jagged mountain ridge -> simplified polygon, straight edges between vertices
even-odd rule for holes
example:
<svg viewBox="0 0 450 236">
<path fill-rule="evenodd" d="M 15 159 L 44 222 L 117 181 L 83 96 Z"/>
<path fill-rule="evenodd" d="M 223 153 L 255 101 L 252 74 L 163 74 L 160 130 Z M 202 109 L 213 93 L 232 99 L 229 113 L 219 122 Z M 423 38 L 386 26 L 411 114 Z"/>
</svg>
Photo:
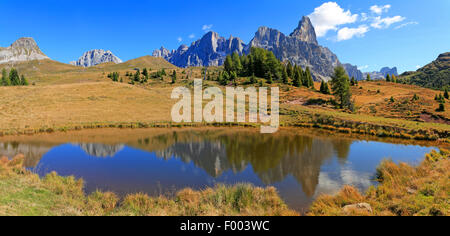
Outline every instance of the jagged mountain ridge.
<svg viewBox="0 0 450 236">
<path fill-rule="evenodd" d="M 318 45 L 314 28 L 309 18 L 307 17 L 303 17 L 298 26 L 289 37 L 278 30 L 266 27 L 260 27 L 246 49 L 247 53 L 253 47 L 263 48 L 272 51 L 279 60 L 284 61 L 289 61 L 294 64 L 300 65 L 304 68 L 309 67 L 311 70 L 315 80 L 329 80 L 334 71 L 334 68 L 341 64 L 336 55 L 327 48 Z"/>
<path fill-rule="evenodd" d="M 244 47 L 246 46 L 241 39 L 232 36 L 228 39 L 222 37 L 217 33 L 211 31 L 204 35 L 200 40 L 196 41 L 189 47 L 186 45 L 182 45 L 176 50 L 169 51 L 162 46 L 160 50 L 155 50 L 152 55 L 156 57 L 162 57 L 171 63 L 179 67 L 202 66 L 218 66 L 224 63 L 226 56 L 235 52 L 242 54 Z"/>
<path fill-rule="evenodd" d="M 116 56 L 110 51 L 106 51 L 101 49 L 95 49 L 84 53 L 77 61 L 70 62 L 71 66 L 72 65 L 83 67 L 89 67 L 101 64 L 103 63 L 112 62 L 116 64 L 122 63 L 122 60 Z"/>
<path fill-rule="evenodd" d="M 9 63 L 29 61 L 38 60 L 51 59 L 45 55 L 40 49 L 34 39 L 29 37 L 25 37 L 17 40 L 10 46 L 6 48 L 0 48 L 0 64 Z"/>
<path fill-rule="evenodd" d="M 308 67 L 311 69 L 313 76 L 316 80 L 329 80 L 336 66 L 342 65 L 335 54 L 327 48 L 319 45 L 317 39 L 314 27 L 308 17 L 303 17 L 299 23 L 298 27 L 288 36 L 275 29 L 264 27 L 260 27 L 253 38 L 247 46 L 240 38 L 231 37 L 227 40 L 214 32 L 210 32 L 205 35 L 199 40 L 195 42 L 190 46 L 182 45 L 176 50 L 169 50 L 163 47 L 153 52 L 153 57 L 161 57 L 175 65 L 180 67 L 199 66 L 218 66 L 223 65 L 226 56 L 235 52 L 242 54 L 248 54 L 252 47 L 264 48 L 273 52 L 278 59 L 300 65 L 304 68 Z M 355 75 L 360 77 L 361 72 L 357 69 L 351 76 Z"/>
<path fill-rule="evenodd" d="M 347 72 L 347 73 L 349 77 L 350 78 L 354 77 L 356 80 L 360 81 L 365 79 L 364 74 L 357 68 L 359 67 L 346 63 L 348 64 L 343 64 L 343 66 Z"/>
</svg>

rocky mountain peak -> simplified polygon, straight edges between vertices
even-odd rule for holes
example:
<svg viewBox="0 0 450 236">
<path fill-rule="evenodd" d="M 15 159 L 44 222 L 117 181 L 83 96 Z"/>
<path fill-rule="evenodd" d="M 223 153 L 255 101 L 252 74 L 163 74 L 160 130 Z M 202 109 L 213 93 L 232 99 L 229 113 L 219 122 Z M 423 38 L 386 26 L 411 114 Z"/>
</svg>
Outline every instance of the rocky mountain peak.
<svg viewBox="0 0 450 236">
<path fill-rule="evenodd" d="M 173 64 L 179 67 L 202 66 L 218 66 L 223 64 L 227 55 L 236 52 L 242 54 L 245 47 L 246 46 L 241 39 L 232 36 L 228 39 L 221 37 L 217 32 L 210 31 L 204 35 L 201 39 L 194 42 L 190 46 L 182 45 L 176 50 L 170 52 L 164 48 L 154 51 L 152 55 L 156 57 L 161 57 Z"/>
<path fill-rule="evenodd" d="M 33 38 L 29 37 L 23 37 L 14 42 L 11 46 L 11 48 L 19 48 L 34 49 L 38 47 L 36 42 Z"/>
<path fill-rule="evenodd" d="M 76 66 L 87 67 L 89 67 L 104 63 L 111 62 L 113 62 L 117 64 L 123 62 L 119 58 L 114 55 L 111 51 L 107 51 L 100 49 L 95 49 L 84 53 L 77 61 L 71 62 L 69 63 Z"/>
<path fill-rule="evenodd" d="M 304 16 L 299 23 L 299 25 L 290 36 L 298 39 L 302 41 L 318 45 L 317 39 L 316 35 L 315 30 L 309 18 L 310 17 Z"/>
<path fill-rule="evenodd" d="M 49 59 L 40 49 L 34 39 L 29 37 L 25 37 L 17 40 L 10 46 L 6 48 L 0 48 L 0 63 L 19 62 L 37 60 Z"/>
</svg>

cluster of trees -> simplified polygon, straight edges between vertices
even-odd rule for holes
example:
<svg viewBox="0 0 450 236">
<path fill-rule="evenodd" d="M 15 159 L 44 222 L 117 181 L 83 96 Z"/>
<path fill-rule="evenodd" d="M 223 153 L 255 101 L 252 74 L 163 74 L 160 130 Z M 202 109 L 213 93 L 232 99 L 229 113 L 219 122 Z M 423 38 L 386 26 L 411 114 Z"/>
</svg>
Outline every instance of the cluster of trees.
<svg viewBox="0 0 450 236">
<path fill-rule="evenodd" d="M 219 74 L 218 80 L 223 84 L 227 84 L 231 81 L 235 82 L 238 77 L 250 77 L 250 83 L 256 83 L 256 77 L 264 78 L 269 85 L 275 81 L 299 87 L 304 86 L 310 88 L 312 88 L 314 84 L 312 75 L 309 68 L 303 69 L 298 65 L 293 66 L 290 62 L 285 64 L 276 58 L 273 52 L 260 48 L 252 48 L 249 54 L 240 56 L 236 52 L 226 57 L 224 64 L 224 71 Z"/>
<path fill-rule="evenodd" d="M 2 69 L 2 75 L 1 82 L 1 86 L 26 86 L 30 84 L 28 82 L 24 75 L 19 75 L 18 71 L 14 68 L 13 68 L 9 71 L 9 75 L 6 70 L 7 69 Z"/>
<path fill-rule="evenodd" d="M 129 77 L 130 81 L 130 84 L 141 83 L 141 84 L 146 83 L 150 80 L 148 79 L 162 79 L 164 78 L 162 77 L 167 75 L 165 71 L 165 69 L 159 70 L 153 73 L 149 73 L 151 72 L 151 69 L 144 68 L 141 73 L 140 69 L 135 69 L 135 73 L 127 72 L 126 71 L 126 76 Z"/>
<path fill-rule="evenodd" d="M 439 106 L 437 110 L 435 111 L 439 112 L 443 112 L 445 111 L 445 107 L 446 99 L 448 100 L 450 97 L 449 93 L 447 88 L 446 88 L 443 94 L 440 94 L 435 96 L 435 100 L 439 103 Z"/>
<path fill-rule="evenodd" d="M 122 81 L 123 83 L 123 81 L 122 77 L 121 79 L 120 76 L 119 72 L 111 72 L 113 73 L 109 73 L 107 77 L 111 79 L 111 80 L 115 82 L 119 82 L 119 78 L 121 83 Z"/>
<path fill-rule="evenodd" d="M 391 75 L 387 74 L 386 77 L 386 81 L 389 82 L 397 83 L 398 82 L 397 77 L 393 74 Z"/>
<path fill-rule="evenodd" d="M 393 74 L 391 75 L 387 74 L 385 80 L 388 82 L 400 83 L 404 83 L 405 82 L 399 79 Z M 370 74 L 367 74 L 366 81 L 372 81 Z"/>
</svg>

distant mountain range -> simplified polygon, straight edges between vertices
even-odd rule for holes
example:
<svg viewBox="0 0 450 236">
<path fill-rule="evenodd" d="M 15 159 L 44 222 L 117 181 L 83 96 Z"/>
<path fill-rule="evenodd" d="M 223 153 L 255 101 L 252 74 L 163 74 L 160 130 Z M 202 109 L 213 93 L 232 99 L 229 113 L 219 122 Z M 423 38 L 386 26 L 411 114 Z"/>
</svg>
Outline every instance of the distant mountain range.
<svg viewBox="0 0 450 236">
<path fill-rule="evenodd" d="M 33 38 L 21 38 L 16 41 L 10 46 L 6 48 L 0 48 L 0 64 L 7 63 L 21 62 L 35 60 L 39 60 L 50 59 L 38 48 L 37 44 Z"/>
<path fill-rule="evenodd" d="M 334 53 L 327 48 L 319 45 L 316 36 L 315 30 L 308 17 L 303 17 L 298 26 L 288 37 L 278 30 L 265 27 L 260 27 L 249 44 L 245 44 L 242 40 L 236 37 L 231 37 L 227 39 L 214 32 L 209 32 L 203 36 L 200 40 L 196 41 L 189 46 L 182 45 L 176 50 L 171 51 L 163 47 L 153 52 L 153 56 L 163 58 L 174 65 L 179 67 L 202 66 L 218 66 L 223 65 L 226 56 L 236 52 L 241 55 L 249 53 L 252 47 L 264 48 L 273 52 L 277 58 L 283 61 L 289 61 L 294 64 L 300 65 L 304 68 L 309 67 L 315 80 L 329 80 L 336 66 L 343 65 L 350 77 L 354 77 L 358 80 L 366 79 L 367 73 L 362 73 L 356 66 L 349 64 L 342 64 Z M 36 42 L 31 38 L 22 38 L 14 42 L 10 47 L 4 48 L 0 48 L 0 64 L 50 59 L 39 48 Z M 72 65 L 83 67 L 90 67 L 109 62 L 119 64 L 123 61 L 110 51 L 96 49 L 84 53 L 77 61 L 69 62 Z M 392 68 L 385 67 L 379 72 L 373 72 L 369 73 L 373 79 L 379 79 L 383 78 L 388 74 L 398 75 L 396 67 Z"/>
<path fill-rule="evenodd" d="M 99 49 L 95 49 L 84 53 L 77 61 L 70 62 L 71 65 L 79 66 L 84 67 L 89 67 L 97 65 L 104 63 L 112 62 L 116 64 L 122 63 L 122 60 L 115 56 L 111 51 L 107 51 Z"/>
<path fill-rule="evenodd" d="M 179 67 L 202 66 L 218 66 L 223 64 L 226 56 L 235 52 L 242 54 L 245 46 L 242 40 L 231 36 L 228 40 L 214 32 L 210 32 L 206 34 L 199 40 L 195 42 L 189 47 L 185 45 L 181 45 L 177 50 L 170 51 L 161 46 L 161 49 L 153 51 L 153 56 L 158 57 L 162 57 L 171 63 Z"/>
<path fill-rule="evenodd" d="M 371 78 L 372 79 L 376 80 L 385 79 L 388 74 L 391 76 L 392 75 L 398 76 L 398 71 L 396 67 L 391 68 L 387 67 L 383 67 L 379 72 L 377 71 L 366 73 L 364 73 L 364 78 L 367 78 L 367 75 L 370 74 Z"/>
<path fill-rule="evenodd" d="M 309 67 L 315 80 L 329 80 L 333 72 L 335 67 L 341 64 L 336 55 L 327 48 L 320 46 L 317 41 L 315 30 L 308 17 L 303 17 L 298 26 L 288 37 L 278 30 L 265 27 L 260 27 L 253 38 L 247 46 L 241 39 L 234 37 L 227 39 L 220 37 L 216 32 L 210 32 L 206 34 L 199 40 L 194 42 L 191 46 L 183 45 L 176 50 L 168 50 L 163 47 L 153 52 L 153 56 L 164 58 L 171 63 L 179 67 L 200 66 L 215 66 L 222 65 L 227 55 L 237 52 L 241 55 L 250 51 L 251 47 L 263 48 L 272 51 L 278 59 L 300 65 L 304 68 Z M 350 71 L 350 77 L 355 75 L 359 78 L 362 73 L 356 67 Z"/>
</svg>

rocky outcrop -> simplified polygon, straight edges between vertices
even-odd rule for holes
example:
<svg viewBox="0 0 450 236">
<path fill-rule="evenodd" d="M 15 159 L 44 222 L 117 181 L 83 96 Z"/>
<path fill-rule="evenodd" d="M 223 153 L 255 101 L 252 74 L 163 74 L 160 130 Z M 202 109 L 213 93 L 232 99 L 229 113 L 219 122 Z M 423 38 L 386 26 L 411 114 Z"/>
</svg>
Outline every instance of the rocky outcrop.
<svg viewBox="0 0 450 236">
<path fill-rule="evenodd" d="M 241 39 L 232 36 L 228 39 L 221 37 L 215 32 L 210 32 L 206 34 L 199 40 L 195 42 L 189 47 L 185 45 L 180 46 L 177 50 L 171 51 L 168 50 L 163 47 L 161 49 L 153 51 L 153 56 L 157 57 L 161 57 L 173 64 L 179 67 L 202 66 L 218 66 L 224 63 L 226 56 L 235 52 L 242 54 L 245 45 Z"/>
<path fill-rule="evenodd" d="M 357 203 L 359 204 L 348 205 L 342 208 L 343 212 L 346 214 L 363 213 L 365 213 L 372 214 L 373 212 L 371 205 L 367 203 Z"/>
<path fill-rule="evenodd" d="M 33 38 L 20 38 L 10 46 L 6 48 L 0 48 L 0 64 L 7 63 L 21 62 L 25 61 L 40 60 L 49 59 L 40 49 L 37 44 Z"/>
<path fill-rule="evenodd" d="M 272 51 L 279 60 L 284 61 L 289 61 L 294 64 L 300 65 L 304 68 L 309 67 L 311 70 L 315 80 L 329 80 L 334 71 L 334 68 L 341 65 L 336 55 L 327 48 L 318 45 L 314 28 L 308 17 L 303 17 L 298 26 L 290 36 L 287 36 L 277 30 L 266 27 L 260 27 L 247 47 L 246 52 L 247 52 L 253 47 L 263 48 Z"/>
<path fill-rule="evenodd" d="M 104 63 L 111 62 L 118 64 L 118 63 L 122 63 L 122 60 L 115 56 L 111 51 L 107 51 L 99 49 L 95 49 L 87 52 L 82 55 L 77 61 L 70 62 L 70 64 L 77 66 L 84 67 L 89 67 Z"/>
<path fill-rule="evenodd" d="M 356 80 L 360 81 L 365 79 L 364 75 L 358 68 L 358 67 L 347 63 L 345 64 L 343 64 L 344 69 L 346 70 L 349 77 L 350 78 L 354 77 Z"/>
</svg>

